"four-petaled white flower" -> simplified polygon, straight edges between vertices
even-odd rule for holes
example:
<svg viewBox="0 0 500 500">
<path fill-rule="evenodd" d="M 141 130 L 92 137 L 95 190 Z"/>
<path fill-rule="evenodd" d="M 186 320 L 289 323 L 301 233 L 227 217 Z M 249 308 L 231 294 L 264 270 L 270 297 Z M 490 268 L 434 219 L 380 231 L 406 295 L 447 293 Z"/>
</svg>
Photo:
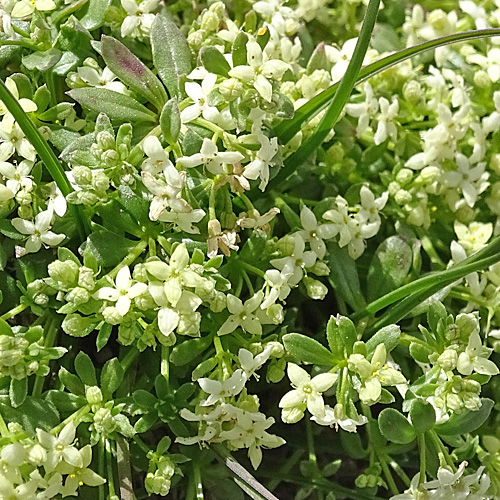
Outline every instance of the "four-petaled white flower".
<svg viewBox="0 0 500 500">
<path fill-rule="evenodd" d="M 224 164 L 234 165 L 244 159 L 244 156 L 240 153 L 227 151 L 219 152 L 216 144 L 211 139 L 204 138 L 200 152 L 188 157 L 185 156 L 178 158 L 177 163 L 187 168 L 194 167 L 200 165 L 204 165 L 208 171 L 215 175 L 225 174 Z"/>
<path fill-rule="evenodd" d="M 288 363 L 287 372 L 291 384 L 294 389 L 283 396 L 279 403 L 279 407 L 283 409 L 282 417 L 285 422 L 292 423 L 287 417 L 287 413 L 296 409 L 301 413 L 299 419 L 301 418 L 306 407 L 312 415 L 321 418 L 325 418 L 325 405 L 322 394 L 332 387 L 338 378 L 338 374 L 328 373 L 322 373 L 312 378 L 304 369 L 293 363 Z"/>
<path fill-rule="evenodd" d="M 20 190 L 31 191 L 33 186 L 33 182 L 29 175 L 34 163 L 26 160 L 21 162 L 16 166 L 8 162 L 0 162 L 0 173 L 6 180 L 7 178 L 5 185 L 15 196 Z"/>
<path fill-rule="evenodd" d="M 130 309 L 132 300 L 145 292 L 148 288 L 147 284 L 143 283 L 137 283 L 133 284 L 131 277 L 129 266 L 123 266 L 118 272 L 115 281 L 115 287 L 103 287 L 93 294 L 94 299 L 105 300 L 112 302 L 116 302 L 116 309 L 123 317 Z"/>
<path fill-rule="evenodd" d="M 397 129 L 394 120 L 397 116 L 399 111 L 399 103 L 397 97 L 394 97 L 391 103 L 385 98 L 383 97 L 379 99 L 380 113 L 377 119 L 378 125 L 374 137 L 374 145 L 380 145 L 389 137 L 394 141 L 396 141 L 397 135 Z"/>
<path fill-rule="evenodd" d="M 199 378 L 197 381 L 203 391 L 210 395 L 208 398 L 200 403 L 203 406 L 210 406 L 225 399 L 238 395 L 242 390 L 247 380 L 245 374 L 242 369 L 237 369 L 228 379 L 222 382 L 206 378 Z"/>
<path fill-rule="evenodd" d="M 53 217 L 53 211 L 47 210 L 36 215 L 34 221 L 30 221 L 19 218 L 15 218 L 12 220 L 12 224 L 16 230 L 25 235 L 30 235 L 25 245 L 26 252 L 31 253 L 38 252 L 43 244 L 49 246 L 58 246 L 65 238 L 65 234 L 56 234 L 49 230 L 50 229 Z"/>
<path fill-rule="evenodd" d="M 236 328 L 241 327 L 244 331 L 254 335 L 262 335 L 262 326 L 255 312 L 258 309 L 262 302 L 263 296 L 263 292 L 259 291 L 243 303 L 239 298 L 231 294 L 227 294 L 227 309 L 231 314 L 218 331 L 218 335 L 225 335 L 233 332 Z"/>
<path fill-rule="evenodd" d="M 212 73 L 208 73 L 203 79 L 201 84 L 189 81 L 185 83 L 185 90 L 187 95 L 194 103 L 181 111 L 181 119 L 182 123 L 188 123 L 202 115 L 204 119 L 213 122 L 215 122 L 219 115 L 217 107 L 209 105 L 208 100 L 209 93 L 214 89 L 218 76 Z"/>
<path fill-rule="evenodd" d="M 246 165 L 242 174 L 248 179 L 253 180 L 260 178 L 261 182 L 258 188 L 264 191 L 269 181 L 269 168 L 273 159 L 276 155 L 278 151 L 278 142 L 276 137 L 270 139 L 262 133 L 258 137 L 261 147 L 257 153 L 255 159 Z"/>
<path fill-rule="evenodd" d="M 241 347 L 238 353 L 238 357 L 240 365 L 243 370 L 248 378 L 249 378 L 253 375 L 258 381 L 259 377 L 255 372 L 261 368 L 262 366 L 269 358 L 273 349 L 272 345 L 268 344 L 261 353 L 255 356 L 249 351 Z"/>
<path fill-rule="evenodd" d="M 338 232 L 333 224 L 319 224 L 313 212 L 307 206 L 303 206 L 300 215 L 300 219 L 304 230 L 299 231 L 300 236 L 301 235 L 305 242 L 309 242 L 311 248 L 315 253 L 319 259 L 323 259 L 326 253 L 326 246 L 323 240 L 333 238 Z"/>
<path fill-rule="evenodd" d="M 467 347 L 464 352 L 460 353 L 457 363 L 457 371 L 463 375 L 471 375 L 473 371 L 480 374 L 487 375 L 495 375 L 499 373 L 499 369 L 495 363 L 488 359 L 493 349 L 483 346 L 482 340 L 478 331 L 474 330 L 470 335 Z"/>
<path fill-rule="evenodd" d="M 334 408 L 330 407 L 329 405 L 325 405 L 325 414 L 323 418 L 320 418 L 316 416 L 312 416 L 311 419 L 320 425 L 334 427 L 337 431 L 339 427 L 348 432 L 357 432 L 357 427 L 367 423 L 368 419 L 364 416 L 358 414 L 358 418 L 351 418 L 346 415 L 344 406 L 340 403 L 337 403 Z"/>
</svg>

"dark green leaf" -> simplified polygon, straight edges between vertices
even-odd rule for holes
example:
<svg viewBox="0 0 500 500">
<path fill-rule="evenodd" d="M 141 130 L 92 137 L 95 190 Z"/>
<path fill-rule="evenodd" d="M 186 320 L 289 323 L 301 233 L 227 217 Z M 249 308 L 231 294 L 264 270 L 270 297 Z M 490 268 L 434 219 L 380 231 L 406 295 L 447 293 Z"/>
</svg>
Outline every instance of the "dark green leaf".
<svg viewBox="0 0 500 500">
<path fill-rule="evenodd" d="M 98 264 L 105 267 L 112 267 L 117 265 L 136 245 L 133 241 L 107 230 L 101 230 L 94 232 L 88 237 L 86 249 L 92 252 Z"/>
<path fill-rule="evenodd" d="M 135 424 L 134 429 L 136 433 L 143 433 L 147 431 L 155 424 L 158 419 L 158 416 L 156 412 L 152 412 L 144 415 L 140 417 Z"/>
<path fill-rule="evenodd" d="M 244 32 L 240 31 L 237 36 L 236 36 L 232 46 L 232 60 L 234 67 L 242 65 L 247 65 L 247 51 L 246 47 L 248 40 L 248 35 Z"/>
<path fill-rule="evenodd" d="M 77 374 L 80 378 L 83 383 L 88 386 L 97 386 L 97 380 L 94 366 L 90 358 L 87 354 L 82 351 L 80 351 L 76 357 L 74 362 L 75 370 Z"/>
<path fill-rule="evenodd" d="M 369 268 L 367 278 L 367 284 L 368 300 L 372 301 L 401 286 L 407 277 L 412 265 L 413 257 L 412 247 L 406 242 L 404 237 L 396 235 L 388 238 L 380 245 L 376 251 Z"/>
<path fill-rule="evenodd" d="M 399 444 L 406 444 L 412 442 L 416 436 L 415 430 L 405 416 L 395 409 L 391 408 L 385 408 L 379 415 L 378 420 L 378 424 L 380 431 L 385 438 L 390 441 Z"/>
<path fill-rule="evenodd" d="M 357 334 L 355 326 L 349 318 L 339 315 L 336 317 L 331 317 L 327 325 L 327 339 L 331 350 L 336 360 L 340 361 L 352 354 L 352 348 L 357 339 Z"/>
<path fill-rule="evenodd" d="M 167 100 L 167 95 L 163 86 L 156 76 L 126 47 L 120 42 L 114 38 L 109 36 L 103 36 L 101 43 L 102 56 L 108 67 L 124 84 L 132 89 L 149 101 L 160 111 Z"/>
<path fill-rule="evenodd" d="M 165 104 L 161 112 L 160 119 L 160 126 L 165 140 L 170 144 L 175 144 L 179 138 L 181 126 L 181 122 L 179 109 L 177 99 L 174 97 Z"/>
<path fill-rule="evenodd" d="M 472 411 L 459 415 L 453 415 L 450 419 L 443 423 L 435 426 L 435 431 L 444 436 L 453 435 L 459 435 L 472 432 L 481 426 L 488 418 L 494 405 L 494 401 L 486 398 L 481 398 L 482 405 L 478 411 Z"/>
<path fill-rule="evenodd" d="M 207 45 L 201 48 L 199 55 L 199 59 L 201 63 L 209 72 L 214 73 L 221 76 L 228 77 L 228 74 L 231 68 L 229 64 L 220 51 L 216 47 Z"/>
<path fill-rule="evenodd" d="M 69 91 L 68 95 L 78 102 L 84 107 L 97 112 L 103 112 L 111 119 L 126 122 L 156 122 L 156 115 L 151 111 L 131 97 L 108 89 L 100 88 L 80 88 Z"/>
<path fill-rule="evenodd" d="M 177 366 L 182 366 L 190 362 L 207 349 L 212 343 L 211 337 L 202 337 L 183 341 L 173 348 L 170 354 L 170 361 Z"/>
<path fill-rule="evenodd" d="M 113 358 L 105 363 L 102 370 L 100 379 L 101 383 L 101 387 L 105 398 L 109 398 L 119 387 L 123 380 L 124 374 L 124 370 L 118 359 L 119 358 Z"/>
<path fill-rule="evenodd" d="M 80 378 L 75 375 L 71 373 L 63 367 L 61 367 L 58 374 L 60 380 L 63 385 L 72 393 L 77 395 L 84 396 L 85 394 L 85 385 L 81 382 Z"/>
<path fill-rule="evenodd" d="M 10 383 L 9 394 L 11 405 L 16 408 L 22 405 L 26 399 L 28 390 L 28 378 L 26 377 L 20 380 L 12 378 Z"/>
<path fill-rule="evenodd" d="M 147 408 L 151 411 L 157 403 L 156 397 L 149 392 L 145 390 L 140 389 L 135 391 L 132 395 L 134 402 L 138 405 Z"/>
<path fill-rule="evenodd" d="M 106 344 L 107 344 L 111 334 L 112 330 L 112 325 L 108 324 L 109 323 L 104 323 L 99 330 L 99 332 L 96 341 L 96 345 L 98 353 Z"/>
<path fill-rule="evenodd" d="M 412 404 L 409 413 L 412 424 L 415 429 L 417 433 L 423 433 L 431 429 L 435 425 L 436 419 L 436 414 L 433 406 L 425 401 L 420 399 L 415 399 Z"/>
<path fill-rule="evenodd" d="M 335 289 L 342 299 L 355 311 L 363 308 L 366 304 L 365 300 L 361 292 L 360 284 L 356 264 L 354 260 L 350 257 L 346 248 L 340 249 L 336 243 L 328 244 L 330 259 L 328 263 L 331 270 L 331 274 L 329 278 L 330 283 Z"/>
<path fill-rule="evenodd" d="M 334 366 L 336 364 L 336 360 L 333 354 L 325 347 L 317 341 L 309 337 L 295 333 L 292 333 L 284 335 L 283 340 L 286 350 L 294 357 L 301 362 L 322 365 Z"/>
<path fill-rule="evenodd" d="M 46 399 L 50 403 L 61 412 L 66 413 L 72 413 L 87 404 L 87 401 L 85 397 L 57 390 L 50 390 L 44 395 Z"/>
<path fill-rule="evenodd" d="M 153 56 L 153 61 L 156 69 L 163 82 L 167 88 L 171 97 L 178 96 L 180 91 L 179 84 L 179 76 L 190 73 L 192 67 L 191 52 L 185 38 L 176 25 L 170 18 L 163 15 L 158 15 L 151 26 L 150 37 Z"/>
<path fill-rule="evenodd" d="M 399 325 L 389 325 L 381 329 L 366 342 L 366 346 L 368 355 L 369 356 L 373 354 L 378 345 L 384 343 L 388 354 L 390 352 L 398 345 L 401 332 Z"/>
</svg>

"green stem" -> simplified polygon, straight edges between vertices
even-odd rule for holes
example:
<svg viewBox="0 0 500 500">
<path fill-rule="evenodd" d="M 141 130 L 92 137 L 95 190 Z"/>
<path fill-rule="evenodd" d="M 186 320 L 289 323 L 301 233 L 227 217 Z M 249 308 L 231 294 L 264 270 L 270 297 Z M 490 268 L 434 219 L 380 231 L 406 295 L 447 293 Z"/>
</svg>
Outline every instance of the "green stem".
<svg viewBox="0 0 500 500">
<path fill-rule="evenodd" d="M 102 436 L 98 443 L 98 473 L 101 477 L 105 477 L 105 448 L 104 439 Z M 103 484 L 98 486 L 98 496 L 99 500 L 105 500 L 105 485 Z"/>
<path fill-rule="evenodd" d="M 167 346 L 163 346 L 162 344 L 161 349 L 161 359 L 160 372 L 163 377 L 167 380 L 167 383 L 169 380 L 169 354 L 170 348 Z"/>
<path fill-rule="evenodd" d="M 193 462 L 193 477 L 195 493 L 195 499 L 198 500 L 204 500 L 204 497 L 202 479 L 201 472 L 199 464 L 195 462 Z"/>
<path fill-rule="evenodd" d="M 116 495 L 114 482 L 113 465 L 113 459 L 110 441 L 107 439 L 105 439 L 105 444 L 106 466 L 106 472 L 107 470 L 106 480 L 108 485 L 109 495 L 110 497 Z"/>
<path fill-rule="evenodd" d="M 33 146 L 52 178 L 56 183 L 63 195 L 66 196 L 74 190 L 67 178 L 62 166 L 54 152 L 46 141 L 41 135 L 31 119 L 22 108 L 18 101 L 11 93 L 1 78 L 0 81 L 0 99 L 14 118 L 27 138 Z M 77 205 L 70 205 L 70 210 L 73 211 L 82 242 L 86 237 L 86 228 L 81 214 Z"/>
<path fill-rule="evenodd" d="M 306 431 L 307 445 L 309 462 L 310 462 L 316 466 L 317 466 L 317 459 L 314 447 L 314 438 L 313 434 L 312 427 L 310 420 L 306 420 Z"/>
<path fill-rule="evenodd" d="M 209 219 L 212 220 L 216 219 L 215 202 L 216 204 L 216 195 L 215 184 L 216 186 L 215 180 L 212 184 L 209 195 Z"/>
<path fill-rule="evenodd" d="M 13 317 L 22 312 L 27 308 L 28 308 L 28 304 L 20 304 L 4 314 L 5 315 L 0 316 L 0 319 L 5 320 L 7 320 Z"/>
<path fill-rule="evenodd" d="M 145 454 L 147 455 L 151 450 L 138 435 L 134 435 L 133 439 L 134 441 Z"/>
<path fill-rule="evenodd" d="M 127 353 L 122 359 L 120 363 L 125 372 L 126 371 L 127 371 L 133 363 L 139 356 L 140 353 L 138 349 L 134 347 L 131 347 Z"/>
<path fill-rule="evenodd" d="M 410 487 L 411 483 L 411 481 L 407 474 L 405 472 L 397 462 L 389 456 L 387 455 L 388 461 L 389 459 L 389 464 L 396 473 L 400 479 L 404 482 L 407 487 Z"/>
<path fill-rule="evenodd" d="M 500 28 L 493 29 L 475 30 L 457 33 L 439 38 L 410 47 L 404 49 L 394 53 L 362 68 L 358 75 L 356 84 L 362 83 L 374 75 L 410 58 L 441 46 L 475 39 L 492 37 L 500 35 Z M 293 118 L 282 122 L 276 127 L 275 131 L 282 144 L 289 142 L 301 129 L 302 124 L 309 120 L 319 112 L 329 103 L 336 93 L 340 82 L 337 82 L 330 87 L 319 94 L 295 111 Z"/>
<path fill-rule="evenodd" d="M 379 8 L 380 0 L 370 0 L 356 46 L 345 74 L 339 85 L 337 90 L 329 107 L 314 133 L 305 143 L 300 146 L 298 150 L 285 160 L 283 168 L 269 185 L 276 186 L 285 179 L 307 160 L 311 155 L 323 142 L 335 125 L 346 103 L 351 95 L 364 59 L 369 44 Z"/>
<path fill-rule="evenodd" d="M 425 434 L 421 433 L 418 437 L 418 443 L 420 459 L 420 468 L 419 481 L 419 485 L 425 482 L 426 472 L 426 451 Z"/>
<path fill-rule="evenodd" d="M 442 454 L 446 462 L 451 468 L 454 473 L 457 469 L 446 447 L 443 443 L 441 439 L 438 435 L 434 430 L 429 430 L 428 434 L 436 447 Z"/>
<path fill-rule="evenodd" d="M 241 260 L 239 260 L 238 263 L 239 265 L 247 270 L 260 277 L 263 278 L 265 277 L 265 272 L 260 269 L 256 267 Z"/>
<path fill-rule="evenodd" d="M 298 448 L 292 455 L 280 468 L 275 475 L 276 477 L 267 484 L 267 488 L 272 491 L 277 488 L 282 481 L 281 476 L 289 473 L 292 469 L 299 461 L 304 454 L 304 450 Z"/>
<path fill-rule="evenodd" d="M 49 348 L 53 346 L 59 330 L 59 322 L 55 318 L 49 317 L 46 324 L 46 332 L 44 337 L 43 346 Z M 33 387 L 32 394 L 33 397 L 40 397 L 42 393 L 45 377 L 37 374 Z"/>
<path fill-rule="evenodd" d="M 393 495 L 398 495 L 399 491 L 393 477 L 391 472 L 387 464 L 386 458 L 384 454 L 380 452 L 377 453 L 379 462 L 382 468 L 383 473 L 389 487 Z"/>
<path fill-rule="evenodd" d="M 90 405 L 87 404 L 72 414 L 59 424 L 50 431 L 50 434 L 56 435 L 68 424 L 73 420 L 77 428 L 83 416 L 89 413 L 90 409 Z"/>
<path fill-rule="evenodd" d="M 110 278 L 115 278 L 121 268 L 131 265 L 142 253 L 146 249 L 148 245 L 148 241 L 142 239 L 132 250 L 116 267 L 111 270 L 108 274 Z"/>
</svg>

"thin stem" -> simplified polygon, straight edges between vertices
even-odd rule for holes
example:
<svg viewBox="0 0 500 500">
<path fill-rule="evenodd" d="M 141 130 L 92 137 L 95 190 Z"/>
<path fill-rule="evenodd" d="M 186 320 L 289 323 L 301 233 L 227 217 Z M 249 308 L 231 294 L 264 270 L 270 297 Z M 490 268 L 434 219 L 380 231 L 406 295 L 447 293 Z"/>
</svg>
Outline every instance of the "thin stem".
<svg viewBox="0 0 500 500">
<path fill-rule="evenodd" d="M 457 469 L 446 447 L 443 443 L 441 439 L 434 430 L 430 430 L 428 433 L 436 447 L 442 454 L 446 462 L 451 468 L 454 473 Z"/>
<path fill-rule="evenodd" d="M 109 277 L 115 278 L 121 268 L 131 265 L 142 253 L 146 249 L 148 245 L 148 241 L 142 239 L 123 260 L 114 268 L 108 273 Z"/>
<path fill-rule="evenodd" d="M 131 347 L 127 353 L 120 362 L 124 371 L 127 371 L 133 363 L 139 356 L 140 353 L 138 349 L 134 347 Z"/>
<path fill-rule="evenodd" d="M 28 306 L 28 304 L 20 304 L 4 314 L 5 315 L 0 316 L 0 319 L 6 320 L 10 319 L 20 313 L 24 311 Z"/>
<path fill-rule="evenodd" d="M 55 318 L 49 317 L 45 326 L 46 330 L 46 333 L 44 337 L 43 346 L 49 348 L 53 346 L 59 330 L 59 323 Z M 42 393 L 45 377 L 37 374 L 33 387 L 32 394 L 33 397 L 40 397 Z"/>
<path fill-rule="evenodd" d="M 256 267 L 241 260 L 239 260 L 238 263 L 241 267 L 243 267 L 247 270 L 260 277 L 263 278 L 265 277 L 265 272 L 260 269 Z"/>
<path fill-rule="evenodd" d="M 9 437 L 10 434 L 8 428 L 2 415 L 0 411 L 0 436 L 4 438 Z"/>
<path fill-rule="evenodd" d="M 387 455 L 388 461 L 389 459 L 389 464 L 396 473 L 400 479 L 404 482 L 407 487 L 410 487 L 411 483 L 411 481 L 407 474 L 405 472 L 397 462 L 389 456 Z"/>
<path fill-rule="evenodd" d="M 113 465 L 113 458 L 110 441 L 107 439 L 105 439 L 106 464 L 107 477 L 106 478 L 108 486 L 109 494 L 110 497 L 116 495 L 114 482 Z"/>
<path fill-rule="evenodd" d="M 314 133 L 305 143 L 300 146 L 298 150 L 285 160 L 283 168 L 270 184 L 276 186 L 307 160 L 311 155 L 323 142 L 335 125 L 346 103 L 351 95 L 368 48 L 380 4 L 380 0 L 370 0 L 366 12 L 362 27 L 351 59 L 345 74 L 339 85 L 331 103 L 329 107 Z"/>
<path fill-rule="evenodd" d="M 147 455 L 151 450 L 138 435 L 134 435 L 133 438 L 134 441 L 145 454 Z"/>
<path fill-rule="evenodd" d="M 33 146 L 52 178 L 56 183 L 63 195 L 66 196 L 73 191 L 73 189 L 66 175 L 62 166 L 54 152 L 47 142 L 41 135 L 31 119 L 28 115 L 22 108 L 18 101 L 11 93 L 1 78 L 0 81 L 0 99 L 8 110 L 12 115 L 27 138 Z M 86 237 L 86 228 L 78 206 L 70 204 L 70 208 L 73 212 L 82 242 Z"/>
<path fill-rule="evenodd" d="M 90 410 L 90 405 L 87 404 L 72 414 L 68 417 L 62 422 L 51 430 L 49 434 L 56 435 L 68 424 L 74 420 L 75 426 L 77 428 L 81 420 Z"/>
<path fill-rule="evenodd" d="M 272 491 L 282 482 L 281 477 L 283 475 L 285 475 L 290 472 L 292 468 L 296 465 L 304 454 L 304 450 L 298 448 L 287 461 L 283 464 L 279 470 L 275 475 L 276 477 L 267 484 L 267 488 Z"/>
<path fill-rule="evenodd" d="M 426 451 L 425 434 L 421 433 L 418 437 L 418 443 L 420 459 L 420 468 L 419 481 L 419 485 L 425 482 L 426 472 Z"/>
<path fill-rule="evenodd" d="M 163 346 L 162 344 L 161 349 L 161 359 L 160 372 L 163 377 L 167 380 L 167 383 L 169 380 L 169 354 L 170 348 L 167 346 Z"/>
<path fill-rule="evenodd" d="M 398 495 L 399 491 L 395 482 L 384 455 L 381 452 L 377 453 L 379 462 L 382 468 L 383 473 L 389 487 L 389 488 L 394 495 Z"/>
<path fill-rule="evenodd" d="M 199 464 L 195 462 L 193 462 L 193 477 L 195 492 L 195 499 L 198 500 L 204 500 L 204 497 L 202 479 L 201 472 Z"/>
<path fill-rule="evenodd" d="M 98 472 L 101 477 L 105 477 L 105 448 L 104 439 L 102 436 L 98 443 Z M 105 485 L 103 484 L 98 486 L 98 496 L 99 500 L 105 500 Z"/>
</svg>

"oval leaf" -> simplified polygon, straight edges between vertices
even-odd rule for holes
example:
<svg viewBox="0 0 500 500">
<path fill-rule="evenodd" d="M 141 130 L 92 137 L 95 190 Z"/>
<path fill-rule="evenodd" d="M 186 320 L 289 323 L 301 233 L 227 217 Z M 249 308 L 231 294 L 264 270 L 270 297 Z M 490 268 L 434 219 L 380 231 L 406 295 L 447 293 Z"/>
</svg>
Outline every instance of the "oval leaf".
<svg viewBox="0 0 500 500">
<path fill-rule="evenodd" d="M 378 345 L 382 343 L 386 346 L 387 353 L 391 352 L 398 344 L 401 333 L 400 327 L 397 325 L 389 325 L 381 329 L 370 338 L 366 343 L 367 352 L 369 356 L 373 353 Z"/>
<path fill-rule="evenodd" d="M 385 408 L 380 414 L 378 420 L 379 429 L 383 436 L 388 440 L 397 444 L 407 444 L 413 441 L 416 436 L 415 430 L 405 416 L 395 409 L 391 408 Z"/>
<path fill-rule="evenodd" d="M 295 333 L 294 333 L 284 335 L 283 340 L 285 347 L 290 354 L 302 362 L 314 364 L 334 366 L 336 362 L 334 355 L 325 347 L 315 340 L 309 337 Z"/>
<path fill-rule="evenodd" d="M 436 421 L 436 415 L 434 407 L 429 403 L 422 400 L 416 399 L 413 403 L 410 409 L 410 416 L 412 424 L 415 429 L 418 433 L 423 433 L 433 428 Z"/>
<path fill-rule="evenodd" d="M 481 426 L 488 418 L 494 405 L 494 401 L 483 397 L 481 408 L 477 411 L 472 411 L 465 414 L 452 416 L 449 420 L 436 426 L 435 429 L 440 435 L 460 435 L 472 432 Z"/>
</svg>

